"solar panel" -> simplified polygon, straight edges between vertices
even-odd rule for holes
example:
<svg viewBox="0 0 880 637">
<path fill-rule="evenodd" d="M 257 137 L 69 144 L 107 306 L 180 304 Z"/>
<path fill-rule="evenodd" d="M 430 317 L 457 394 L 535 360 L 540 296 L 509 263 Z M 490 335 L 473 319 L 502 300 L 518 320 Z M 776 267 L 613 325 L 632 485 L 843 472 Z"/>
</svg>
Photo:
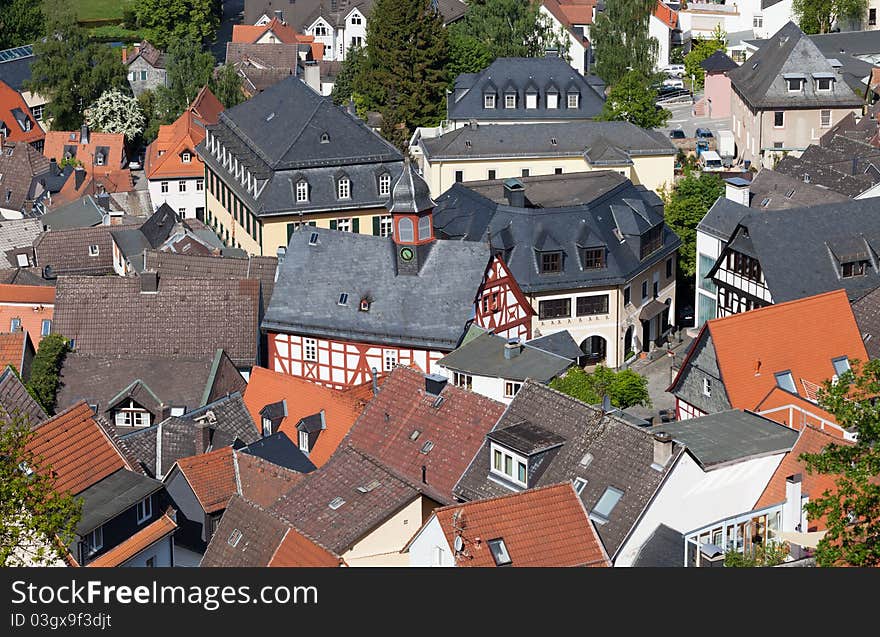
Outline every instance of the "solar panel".
<svg viewBox="0 0 880 637">
<path fill-rule="evenodd" d="M 0 62 L 6 62 L 25 57 L 32 56 L 33 52 L 31 44 L 25 46 L 17 47 L 0 51 Z"/>
</svg>

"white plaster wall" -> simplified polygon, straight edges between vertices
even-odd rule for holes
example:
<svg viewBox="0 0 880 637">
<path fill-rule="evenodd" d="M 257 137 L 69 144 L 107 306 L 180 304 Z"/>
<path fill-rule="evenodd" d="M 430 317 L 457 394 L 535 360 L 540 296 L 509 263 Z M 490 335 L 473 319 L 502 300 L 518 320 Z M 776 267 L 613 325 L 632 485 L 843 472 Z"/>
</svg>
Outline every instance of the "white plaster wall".
<svg viewBox="0 0 880 637">
<path fill-rule="evenodd" d="M 206 200 L 204 188 L 201 192 L 196 190 L 197 178 L 186 178 L 186 192 L 179 192 L 178 179 L 168 179 L 168 193 L 161 193 L 161 182 L 166 180 L 148 180 L 148 188 L 154 209 L 158 209 L 163 203 L 167 203 L 176 213 L 183 207 L 186 211 L 186 218 L 195 218 L 197 207 L 206 208 Z"/>
<path fill-rule="evenodd" d="M 436 516 L 432 516 L 411 544 L 409 552 L 409 567 L 430 567 L 435 566 L 450 567 L 454 566 L 453 554 Z M 435 564 L 434 556 L 436 547 L 440 547 L 441 551 L 440 564 Z"/>
<path fill-rule="evenodd" d="M 145 549 L 121 565 L 123 567 L 145 567 L 148 559 L 153 558 L 155 567 L 169 567 L 173 565 L 173 535 L 171 535 Z"/>
</svg>

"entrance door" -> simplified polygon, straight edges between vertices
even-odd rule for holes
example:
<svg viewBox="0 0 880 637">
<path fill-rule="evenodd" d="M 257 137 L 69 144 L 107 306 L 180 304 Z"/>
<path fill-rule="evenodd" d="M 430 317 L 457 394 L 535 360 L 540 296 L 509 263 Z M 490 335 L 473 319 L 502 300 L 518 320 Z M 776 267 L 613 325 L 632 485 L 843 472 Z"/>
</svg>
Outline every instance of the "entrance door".
<svg viewBox="0 0 880 637">
<path fill-rule="evenodd" d="M 584 354 L 583 365 L 594 365 L 604 361 L 606 359 L 607 347 L 606 341 L 602 336 L 595 335 L 586 339 L 581 343 L 580 347 Z"/>
</svg>

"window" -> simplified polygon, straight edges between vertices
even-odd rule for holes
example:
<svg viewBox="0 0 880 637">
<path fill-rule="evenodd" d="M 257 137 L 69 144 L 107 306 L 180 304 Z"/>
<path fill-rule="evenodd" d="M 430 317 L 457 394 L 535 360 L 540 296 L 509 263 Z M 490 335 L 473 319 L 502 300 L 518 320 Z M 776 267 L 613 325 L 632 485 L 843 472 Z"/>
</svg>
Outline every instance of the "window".
<svg viewBox="0 0 880 637">
<path fill-rule="evenodd" d="M 579 477 L 574 480 L 573 484 L 575 491 L 579 496 L 588 482 L 584 479 Z"/>
<path fill-rule="evenodd" d="M 838 377 L 850 370 L 850 366 L 847 356 L 836 358 L 831 360 L 836 374 Z"/>
<path fill-rule="evenodd" d="M 827 128 L 831 126 L 831 110 L 820 110 L 820 127 Z"/>
<path fill-rule="evenodd" d="M 169 182 L 167 181 L 161 181 L 160 184 L 160 189 L 161 193 L 167 193 L 169 190 Z"/>
<path fill-rule="evenodd" d="M 324 36 L 328 35 L 327 31 L 327 27 L 323 24 L 315 25 L 313 32 L 315 36 Z"/>
<path fill-rule="evenodd" d="M 567 107 L 575 109 L 579 106 L 579 93 L 567 93 Z"/>
<path fill-rule="evenodd" d="M 641 296 L 643 303 L 648 297 L 648 284 L 647 280 L 642 282 L 641 292 Z"/>
<path fill-rule="evenodd" d="M 197 178 L 196 181 L 196 191 L 199 192 L 204 191 L 204 179 L 202 178 Z"/>
<path fill-rule="evenodd" d="M 456 170 L 454 173 L 454 179 L 456 183 L 460 183 L 463 182 L 463 171 L 461 170 Z"/>
<path fill-rule="evenodd" d="M 186 215 L 186 208 L 178 208 L 178 213 L 180 218 L 184 218 Z"/>
<path fill-rule="evenodd" d="M 186 192 L 186 181 L 184 180 L 179 180 L 178 184 L 179 188 L 179 192 Z"/>
<path fill-rule="evenodd" d="M 116 412 L 115 417 L 115 424 L 119 427 L 148 427 L 150 424 L 150 416 L 149 412 L 137 409 L 124 409 Z"/>
<path fill-rule="evenodd" d="M 530 174 L 530 169 L 526 168 L 525 168 L 521 170 L 521 176 L 524 177 L 528 177 Z"/>
<path fill-rule="evenodd" d="M 787 370 L 786 371 L 775 373 L 776 384 L 783 390 L 793 393 L 798 393 L 794 382 L 792 373 Z"/>
<path fill-rule="evenodd" d="M 96 153 L 95 157 L 95 161 L 96 165 L 101 166 L 105 165 L 104 164 L 104 155 L 101 153 Z"/>
<path fill-rule="evenodd" d="M 431 216 L 426 216 L 419 218 L 418 227 L 418 238 L 420 241 L 431 237 L 432 231 Z"/>
<path fill-rule="evenodd" d="M 774 111 L 774 127 L 778 128 L 782 128 L 784 125 L 784 111 Z"/>
<path fill-rule="evenodd" d="M 309 196 L 309 190 L 308 183 L 304 180 L 299 180 L 296 184 L 295 195 L 297 203 L 308 202 Z"/>
<path fill-rule="evenodd" d="M 869 9 L 869 13 L 868 24 L 872 26 L 873 26 L 877 24 L 876 16 L 878 11 L 874 8 L 871 9 Z"/>
<path fill-rule="evenodd" d="M 236 547 L 242 537 L 242 532 L 236 528 L 230 534 L 227 540 L 228 545 L 233 546 L 231 547 Z"/>
<path fill-rule="evenodd" d="M 150 518 L 152 514 L 151 497 L 149 496 L 138 502 L 136 506 L 137 514 L 137 520 L 138 524 L 141 524 Z"/>
<path fill-rule="evenodd" d="M 605 267 L 605 247 L 599 248 L 586 248 L 582 249 L 583 270 L 594 269 L 599 269 Z"/>
<path fill-rule="evenodd" d="M 410 242 L 414 241 L 414 225 L 412 219 L 405 217 L 401 217 L 398 222 L 398 237 L 401 242 Z"/>
<path fill-rule="evenodd" d="M 86 553 L 89 555 L 93 554 L 103 547 L 103 531 L 102 527 L 98 527 L 88 534 L 85 538 Z"/>
<path fill-rule="evenodd" d="M 711 379 L 707 377 L 703 377 L 703 394 L 707 397 L 711 397 Z"/>
<path fill-rule="evenodd" d="M 555 91 L 553 92 L 547 93 L 546 97 L 547 101 L 547 108 L 552 109 L 557 109 L 559 106 L 559 95 Z"/>
<path fill-rule="evenodd" d="M 89 246 L 89 256 L 95 257 L 94 256 L 99 256 L 99 246 L 94 244 Z"/>
<path fill-rule="evenodd" d="M 622 491 L 613 487 L 609 486 L 605 491 L 595 506 L 592 513 L 600 517 L 607 522 L 613 510 L 623 495 Z"/>
<path fill-rule="evenodd" d="M 453 372 L 453 384 L 458 387 L 470 390 L 472 389 L 473 376 L 457 372 Z"/>
<path fill-rule="evenodd" d="M 540 270 L 542 274 L 551 273 L 557 273 L 561 272 L 562 254 L 561 252 L 545 252 L 540 254 L 540 263 L 541 265 Z"/>
<path fill-rule="evenodd" d="M 330 225 L 335 225 L 335 229 L 342 232 L 352 232 L 353 226 L 353 222 L 352 218 L 341 218 L 335 220 L 335 224 Z"/>
<path fill-rule="evenodd" d="M 537 93 L 526 93 L 526 109 L 537 109 Z"/>
<path fill-rule="evenodd" d="M 351 17 L 351 24 L 355 25 L 359 25 L 362 24 L 362 16 L 356 13 L 353 13 Z"/>
<path fill-rule="evenodd" d="M 623 301 L 624 305 L 626 305 L 630 304 L 631 300 L 631 290 L 630 286 L 626 286 L 623 291 Z"/>
<path fill-rule="evenodd" d="M 801 91 L 803 79 L 799 78 L 789 78 L 786 80 L 788 92 L 797 92 Z"/>
<path fill-rule="evenodd" d="M 816 78 L 816 90 L 822 92 L 828 92 L 832 90 L 832 78 Z"/>
<path fill-rule="evenodd" d="M 310 451 L 309 444 L 309 436 L 308 432 L 304 431 L 298 431 L 298 447 L 302 452 L 306 454 Z"/>
<path fill-rule="evenodd" d="M 508 398 L 513 398 L 517 393 L 521 387 L 522 383 L 511 381 L 505 381 L 504 392 L 504 396 Z"/>
<path fill-rule="evenodd" d="M 505 96 L 505 109 L 512 109 L 516 108 L 516 93 L 506 93 Z"/>
<path fill-rule="evenodd" d="M 317 351 L 317 340 L 315 339 L 306 338 L 303 342 L 303 354 L 304 360 L 314 362 L 318 360 Z"/>
<path fill-rule="evenodd" d="M 495 180 L 496 178 L 496 170 L 490 168 L 487 172 L 487 179 L 491 180 Z"/>
<path fill-rule="evenodd" d="M 484 96 L 484 108 L 492 109 L 496 108 L 496 95 L 493 93 L 485 93 Z"/>
<path fill-rule="evenodd" d="M 501 539 L 495 539 L 488 542 L 489 548 L 496 566 L 502 566 L 510 564 L 512 561 L 506 548 L 505 542 Z"/>
<path fill-rule="evenodd" d="M 12 318 L 11 320 L 10 331 L 13 332 L 19 331 L 21 327 L 21 319 L 19 318 Z"/>
<path fill-rule="evenodd" d="M 640 259 L 643 259 L 663 246 L 663 223 L 661 223 L 646 232 L 641 236 L 640 247 Z"/>
<path fill-rule="evenodd" d="M 145 562 L 145 567 L 151 568 L 155 567 L 155 556 L 148 558 Z"/>
<path fill-rule="evenodd" d="M 350 188 L 350 181 L 348 177 L 343 177 L 338 180 L 337 185 L 337 195 L 338 199 L 349 199 L 351 195 Z"/>
<path fill-rule="evenodd" d="M 188 165 L 191 161 L 191 153 L 188 151 L 184 151 L 182 154 L 182 162 Z"/>
<path fill-rule="evenodd" d="M 667 279 L 672 277 L 673 273 L 673 266 L 674 260 L 671 256 L 666 262 L 666 277 Z"/>
<path fill-rule="evenodd" d="M 563 168 L 559 167 L 555 167 L 557 168 L 554 168 L 554 174 L 557 175 L 562 175 L 563 173 Z"/>
<path fill-rule="evenodd" d="M 29 265 L 28 254 L 16 254 L 17 265 L 20 267 L 28 267 Z"/>
<path fill-rule="evenodd" d="M 48 319 L 43 319 L 41 322 L 41 336 L 48 336 L 51 332 L 51 327 L 52 321 Z"/>
<path fill-rule="evenodd" d="M 347 305 L 348 298 L 348 294 L 346 293 L 341 293 L 338 300 L 338 305 L 344 306 Z"/>
<path fill-rule="evenodd" d="M 528 488 L 528 474 L 527 459 L 494 443 L 491 446 L 493 460 L 491 469 L 491 473 L 498 474 L 524 488 Z"/>
<path fill-rule="evenodd" d="M 847 278 L 857 276 L 863 276 L 866 272 L 866 261 L 861 261 L 857 262 L 850 262 L 842 264 L 842 274 L 843 278 Z"/>
<path fill-rule="evenodd" d="M 762 28 L 763 26 L 763 20 L 762 16 L 757 16 L 757 15 L 753 17 L 753 28 Z"/>
<path fill-rule="evenodd" d="M 654 271 L 653 275 L 652 294 L 653 298 L 657 298 L 659 291 L 659 272 Z"/>
<path fill-rule="evenodd" d="M 715 264 L 715 260 L 711 257 L 701 253 L 698 255 L 699 259 L 699 270 L 697 275 L 700 288 L 714 293 L 716 291 L 716 287 L 714 283 L 710 278 L 705 277 Z"/>
<path fill-rule="evenodd" d="M 383 365 L 384 371 L 392 371 L 397 364 L 398 360 L 398 354 L 396 350 L 385 350 L 383 358 Z"/>
<path fill-rule="evenodd" d="M 31 107 L 31 112 L 34 117 L 37 121 L 43 121 L 44 105 L 40 105 Z"/>
<path fill-rule="evenodd" d="M 359 47 L 363 45 L 363 38 L 360 36 L 353 36 L 351 40 L 351 46 L 355 47 Z"/>
<path fill-rule="evenodd" d="M 378 222 L 374 222 L 374 227 L 378 229 L 378 236 L 385 237 L 390 237 L 393 233 L 393 218 L 390 214 L 385 216 L 377 217 Z"/>
<path fill-rule="evenodd" d="M 387 173 L 383 173 L 379 178 L 378 182 L 379 186 L 379 196 L 389 196 L 391 189 L 391 176 Z"/>
<path fill-rule="evenodd" d="M 609 310 L 609 295 L 605 294 L 604 295 L 582 296 L 577 298 L 576 305 L 576 316 L 585 316 L 603 314 L 607 314 Z"/>
<path fill-rule="evenodd" d="M 539 301 L 539 319 L 542 320 L 560 318 L 569 318 L 571 315 L 571 300 L 567 298 L 559 299 L 545 300 Z"/>
</svg>

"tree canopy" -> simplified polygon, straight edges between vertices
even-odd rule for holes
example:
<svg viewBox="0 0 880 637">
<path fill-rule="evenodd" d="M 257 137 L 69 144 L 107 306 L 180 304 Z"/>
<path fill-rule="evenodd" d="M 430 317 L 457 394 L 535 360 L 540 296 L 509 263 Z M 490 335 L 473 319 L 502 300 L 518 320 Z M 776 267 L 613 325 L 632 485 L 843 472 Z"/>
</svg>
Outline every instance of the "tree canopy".
<svg viewBox="0 0 880 637">
<path fill-rule="evenodd" d="M 166 49 L 179 40 L 192 39 L 200 44 L 214 40 L 220 21 L 220 8 L 222 3 L 211 0 L 136 0 L 135 13 L 138 28 L 149 42 L 160 49 Z"/>
<path fill-rule="evenodd" d="M 792 7 L 792 12 L 797 19 L 799 25 L 804 33 L 809 34 L 829 33 L 834 25 L 842 22 L 859 24 L 866 15 L 868 10 L 868 0 L 793 0 Z"/>
<path fill-rule="evenodd" d="M 670 117 L 672 112 L 656 105 L 657 93 L 649 84 L 647 78 L 638 71 L 633 70 L 626 73 L 610 90 L 599 119 L 606 121 L 626 121 L 643 128 L 654 128 L 664 126 Z"/>
<path fill-rule="evenodd" d="M 53 414 L 56 401 L 60 372 L 67 353 L 70 349 L 69 340 L 56 332 L 45 337 L 41 340 L 31 365 L 30 376 L 26 384 L 26 388 L 32 396 L 44 409 L 49 414 Z"/>
<path fill-rule="evenodd" d="M 209 82 L 209 87 L 211 91 L 218 99 L 222 103 L 226 109 L 232 108 L 245 100 L 245 96 L 242 90 L 242 79 L 231 64 L 225 64 L 216 70 Z"/>
<path fill-rule="evenodd" d="M 817 564 L 821 566 L 880 566 L 880 403 L 876 400 L 880 392 L 880 359 L 866 362 L 850 361 L 851 370 L 841 374 L 836 382 L 826 381 L 818 392 L 819 405 L 834 415 L 838 424 L 857 436 L 854 444 L 829 444 L 818 453 L 809 453 L 800 455 L 808 471 L 835 477 L 836 490 L 826 490 L 823 494 L 811 493 L 805 508 L 810 519 L 814 520 L 825 517 L 827 533 L 820 541 L 816 550 Z"/>
<path fill-rule="evenodd" d="M 683 242 L 679 250 L 679 267 L 683 274 L 690 276 L 695 275 L 696 243 L 696 226 L 718 198 L 724 195 L 725 185 L 717 174 L 703 173 L 698 175 L 688 175 L 678 181 L 667 198 L 665 209 L 665 220 Z"/>
<path fill-rule="evenodd" d="M 161 124 L 168 124 L 176 120 L 195 98 L 203 87 L 211 81 L 214 65 L 214 60 L 210 53 L 202 51 L 201 44 L 193 38 L 184 38 L 174 42 L 169 48 L 166 57 L 167 86 L 161 86 L 156 90 L 155 107 L 156 111 L 155 115 Z"/>
<path fill-rule="evenodd" d="M 707 39 L 695 38 L 693 41 L 691 51 L 684 57 L 685 69 L 686 78 L 694 77 L 694 90 L 702 88 L 704 83 L 704 71 L 700 64 L 717 51 L 726 51 L 727 46 L 726 41 L 726 35 L 720 28 L 720 26 L 717 26 L 711 38 Z"/>
<path fill-rule="evenodd" d="M 100 132 L 113 133 L 122 133 L 128 141 L 132 140 L 144 130 L 145 122 L 145 117 L 136 98 L 124 94 L 116 88 L 104 92 L 101 96 L 86 112 L 86 120 L 90 128 Z"/>
<path fill-rule="evenodd" d="M 33 0 L 0 0 L 0 50 L 32 44 L 44 34 L 44 18 L 40 2 Z"/>
<path fill-rule="evenodd" d="M 631 369 L 616 371 L 599 364 L 593 372 L 589 373 L 578 367 L 571 368 L 564 375 L 550 381 L 550 387 L 589 404 L 600 404 L 605 396 L 609 397 L 613 406 L 623 408 L 639 405 L 650 407 L 652 403 L 648 391 L 647 379 Z"/>
<path fill-rule="evenodd" d="M 656 39 L 649 36 L 649 20 L 656 6 L 655 0 L 619 0 L 606 4 L 605 11 L 598 13 L 596 20 L 590 30 L 590 39 L 596 51 L 595 71 L 607 85 L 613 86 L 630 70 L 639 71 L 643 77 L 652 77 L 657 58 L 659 45 Z"/>
</svg>

